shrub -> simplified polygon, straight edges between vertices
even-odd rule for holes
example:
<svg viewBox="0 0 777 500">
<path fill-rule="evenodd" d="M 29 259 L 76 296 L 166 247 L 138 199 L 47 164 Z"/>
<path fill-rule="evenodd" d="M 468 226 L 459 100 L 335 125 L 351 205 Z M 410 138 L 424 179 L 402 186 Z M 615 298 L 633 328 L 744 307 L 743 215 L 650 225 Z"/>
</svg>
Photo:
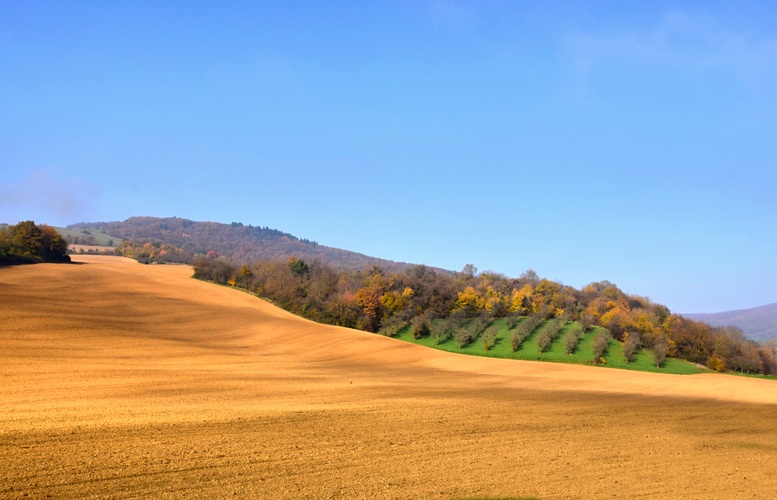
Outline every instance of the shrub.
<svg viewBox="0 0 777 500">
<path fill-rule="evenodd" d="M 459 327 L 455 329 L 453 335 L 454 339 L 460 349 L 466 346 L 473 341 L 473 333 L 468 329 L 463 327 Z"/>
<path fill-rule="evenodd" d="M 428 335 L 430 331 L 429 324 L 428 320 L 424 317 L 420 316 L 413 317 L 411 324 L 413 340 L 419 340 L 423 335 Z"/>
<path fill-rule="evenodd" d="M 521 346 L 525 339 L 529 337 L 534 330 L 541 324 L 543 320 L 541 316 L 535 315 L 527 318 L 522 322 L 518 326 L 511 334 L 511 346 L 513 352 L 517 351 Z"/>
<path fill-rule="evenodd" d="M 489 322 L 488 318 L 483 316 L 478 316 L 470 321 L 466 328 L 473 334 L 472 337 L 475 338 L 486 328 Z"/>
<path fill-rule="evenodd" d="M 583 314 L 580 319 L 580 323 L 582 327 L 582 332 L 584 333 L 592 327 L 596 323 L 594 315 L 588 314 Z"/>
<path fill-rule="evenodd" d="M 510 337 L 511 343 L 511 347 L 513 352 L 519 350 L 523 342 L 524 338 L 523 336 L 518 333 L 520 332 L 512 332 Z"/>
<path fill-rule="evenodd" d="M 446 341 L 451 337 L 454 327 L 452 321 L 445 319 L 447 320 L 441 320 L 431 323 L 430 328 L 430 334 L 431 338 L 435 340 L 436 344 L 440 344 Z"/>
<path fill-rule="evenodd" d="M 551 343 L 552 339 L 548 333 L 544 329 L 537 337 L 537 342 L 538 348 L 540 353 L 543 353 Z"/>
<path fill-rule="evenodd" d="M 718 356 L 711 356 L 707 362 L 707 367 L 715 371 L 719 372 L 723 372 L 725 369 L 725 364 L 722 358 Z"/>
<path fill-rule="evenodd" d="M 659 336 L 654 343 L 652 350 L 653 355 L 655 363 L 657 368 L 660 368 L 666 359 L 667 355 L 668 344 L 666 338 L 662 336 Z"/>
<path fill-rule="evenodd" d="M 489 351 L 490 349 L 495 343 L 497 335 L 497 328 L 492 326 L 485 331 L 482 335 L 481 338 L 483 345 L 485 351 Z"/>
<path fill-rule="evenodd" d="M 579 343 L 580 338 L 582 334 L 582 327 L 577 323 L 567 334 L 564 338 L 564 344 L 565 350 L 568 355 L 572 355 L 576 348 Z"/>
<path fill-rule="evenodd" d="M 594 364 L 600 364 L 602 357 L 608 346 L 609 341 L 606 335 L 600 332 L 594 339 L 592 343 L 592 348 L 594 355 Z"/>
<path fill-rule="evenodd" d="M 405 328 L 408 324 L 407 322 L 395 316 L 386 321 L 386 322 L 379 331 L 379 333 L 388 337 L 394 337 L 399 334 L 400 331 Z"/>
<path fill-rule="evenodd" d="M 508 331 L 516 327 L 519 323 L 521 319 L 521 317 L 517 315 L 510 315 L 505 318 L 505 323 L 507 327 Z"/>
<path fill-rule="evenodd" d="M 560 331 L 561 329 L 561 322 L 558 320 L 551 320 L 539 334 L 537 338 L 537 342 L 540 353 L 544 352 L 551 344 Z"/>
<path fill-rule="evenodd" d="M 633 360 L 633 357 L 636 351 L 641 345 L 641 341 L 640 336 L 638 332 L 628 332 L 623 335 L 625 335 L 625 339 L 623 347 L 623 352 L 626 364 Z"/>
</svg>

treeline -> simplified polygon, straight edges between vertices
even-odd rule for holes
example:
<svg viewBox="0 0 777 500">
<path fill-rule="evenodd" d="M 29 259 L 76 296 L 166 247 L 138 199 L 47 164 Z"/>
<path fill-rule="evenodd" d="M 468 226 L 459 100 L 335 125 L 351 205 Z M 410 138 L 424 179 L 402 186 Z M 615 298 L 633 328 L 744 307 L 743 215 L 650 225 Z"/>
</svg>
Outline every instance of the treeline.
<svg viewBox="0 0 777 500">
<path fill-rule="evenodd" d="M 71 255 L 116 255 L 115 248 L 109 247 L 102 247 L 99 246 L 95 247 L 91 247 L 86 249 L 83 247 L 76 249 L 72 247 L 67 252 Z"/>
<path fill-rule="evenodd" d="M 531 269 L 515 279 L 493 272 L 477 273 L 477 269 L 468 264 L 460 273 L 443 273 L 422 265 L 409 267 L 405 271 L 390 273 L 377 266 L 359 271 L 336 270 L 318 261 L 307 262 L 293 257 L 285 261 L 258 261 L 251 264 L 237 265 L 212 253 L 196 256 L 193 261 L 195 277 L 248 290 L 270 300 L 285 309 L 315 321 L 393 335 L 410 325 L 414 337 L 428 335 L 440 342 L 452 338 L 460 345 L 467 345 L 494 319 L 530 316 L 512 333 L 511 342 L 515 351 L 541 320 L 560 320 L 545 327 L 541 343 L 546 346 L 553 342 L 563 321 L 576 320 L 581 329 L 577 337 L 592 326 L 606 328 L 613 339 L 622 343 L 630 355 L 640 348 L 651 350 L 659 359 L 666 356 L 683 359 L 721 371 L 728 370 L 749 373 L 777 374 L 774 349 L 750 341 L 736 328 L 717 328 L 673 314 L 664 306 L 637 295 L 628 295 L 608 281 L 594 282 L 579 290 L 538 276 Z M 575 339 L 570 341 L 569 349 L 574 350 Z"/>
<path fill-rule="evenodd" d="M 37 225 L 32 221 L 24 221 L 14 225 L 0 227 L 0 265 L 52 262 L 70 262 L 70 258 L 67 254 L 68 244 L 53 227 L 45 225 Z"/>
<path fill-rule="evenodd" d="M 359 253 L 330 247 L 271 228 L 248 225 L 236 222 L 225 224 L 214 222 L 199 222 L 181 218 L 132 217 L 124 221 L 74 224 L 67 227 L 71 230 L 99 230 L 116 238 L 141 242 L 162 242 L 170 244 L 189 254 L 207 254 L 210 250 L 238 262 L 249 262 L 263 260 L 285 260 L 293 256 L 303 258 L 308 261 L 319 260 L 338 270 L 355 270 L 378 265 L 389 272 L 402 272 L 411 265 L 367 256 Z"/>
<path fill-rule="evenodd" d="M 130 241 L 124 241 L 112 252 L 116 255 L 132 258 L 143 264 L 158 263 L 162 264 L 167 263 L 191 263 L 193 256 L 191 252 L 167 243 L 153 243 L 149 242 L 141 243 Z"/>
</svg>

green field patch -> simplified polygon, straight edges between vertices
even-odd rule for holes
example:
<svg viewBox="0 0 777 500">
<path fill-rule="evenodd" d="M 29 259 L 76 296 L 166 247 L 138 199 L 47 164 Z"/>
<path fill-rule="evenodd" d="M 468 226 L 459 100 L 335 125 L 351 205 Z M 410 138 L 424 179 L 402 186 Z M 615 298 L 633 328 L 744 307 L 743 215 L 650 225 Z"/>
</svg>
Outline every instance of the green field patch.
<svg viewBox="0 0 777 500">
<path fill-rule="evenodd" d="M 472 342 L 460 349 L 452 337 L 439 344 L 433 338 L 426 336 L 414 341 L 410 326 L 401 329 L 396 338 L 417 344 L 450 352 L 496 358 L 527 360 L 594 365 L 594 355 L 591 345 L 594 338 L 605 330 L 595 327 L 581 335 L 579 343 L 572 354 L 568 355 L 565 349 L 564 338 L 577 323 L 568 321 L 562 328 L 559 334 L 545 352 L 540 354 L 536 336 L 549 324 L 548 319 L 540 324 L 524 341 L 519 349 L 513 353 L 510 337 L 512 330 L 508 330 L 504 319 L 496 319 L 488 325 L 497 328 L 497 335 L 494 345 L 486 351 L 479 336 Z M 693 374 L 705 371 L 686 361 L 670 358 L 659 368 L 655 366 L 651 352 L 639 348 L 631 362 L 626 363 L 621 343 L 611 339 L 603 356 L 605 362 L 597 366 L 642 371 L 678 374 Z"/>
<path fill-rule="evenodd" d="M 71 229 L 56 227 L 57 232 L 69 241 L 74 241 L 78 238 L 78 245 L 84 245 L 114 247 L 118 247 L 123 240 L 119 238 L 109 235 L 97 229 Z"/>
</svg>

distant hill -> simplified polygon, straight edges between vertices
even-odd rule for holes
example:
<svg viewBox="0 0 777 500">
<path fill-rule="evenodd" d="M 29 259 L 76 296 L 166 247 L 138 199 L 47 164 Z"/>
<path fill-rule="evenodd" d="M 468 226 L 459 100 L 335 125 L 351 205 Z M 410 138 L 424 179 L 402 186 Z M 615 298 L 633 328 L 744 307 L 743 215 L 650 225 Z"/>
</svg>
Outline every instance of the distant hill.
<svg viewBox="0 0 777 500">
<path fill-rule="evenodd" d="M 227 224 L 212 222 L 200 222 L 179 218 L 132 217 L 124 221 L 110 222 L 78 223 L 67 226 L 68 231 L 98 231 L 121 240 L 172 244 L 193 254 L 214 251 L 237 262 L 249 262 L 259 260 L 285 260 L 291 257 L 313 260 L 317 259 L 337 269 L 359 270 L 377 265 L 389 272 L 402 272 L 412 265 L 373 257 L 354 252 L 326 246 L 274 229 L 237 223 Z"/>
<path fill-rule="evenodd" d="M 89 245 L 94 246 L 117 247 L 122 241 L 119 237 L 114 237 L 96 229 L 88 229 L 84 228 L 74 229 L 56 227 L 57 231 L 63 236 L 70 245 Z"/>
<path fill-rule="evenodd" d="M 686 317 L 698 321 L 702 321 L 714 326 L 734 326 L 739 328 L 750 338 L 757 340 L 764 340 L 773 338 L 777 338 L 777 303 L 754 308 L 716 313 L 705 313 L 683 314 Z"/>
</svg>

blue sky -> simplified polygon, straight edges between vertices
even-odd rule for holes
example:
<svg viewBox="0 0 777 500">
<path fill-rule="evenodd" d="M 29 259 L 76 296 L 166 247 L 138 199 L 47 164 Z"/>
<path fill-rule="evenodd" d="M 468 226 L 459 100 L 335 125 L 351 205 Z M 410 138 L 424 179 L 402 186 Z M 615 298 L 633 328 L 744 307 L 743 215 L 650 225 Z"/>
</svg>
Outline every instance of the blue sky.
<svg viewBox="0 0 777 500">
<path fill-rule="evenodd" d="M 151 215 L 269 226 L 329 245 L 395 260 L 459 269 L 468 263 L 515 277 L 527 269 L 576 287 L 607 278 L 629 293 L 645 295 L 677 312 L 712 312 L 777 302 L 777 92 L 777 6 L 772 2 L 490 2 L 486 1 L 186 2 L 0 2 L 0 223 L 30 219 L 56 225 Z"/>
</svg>

